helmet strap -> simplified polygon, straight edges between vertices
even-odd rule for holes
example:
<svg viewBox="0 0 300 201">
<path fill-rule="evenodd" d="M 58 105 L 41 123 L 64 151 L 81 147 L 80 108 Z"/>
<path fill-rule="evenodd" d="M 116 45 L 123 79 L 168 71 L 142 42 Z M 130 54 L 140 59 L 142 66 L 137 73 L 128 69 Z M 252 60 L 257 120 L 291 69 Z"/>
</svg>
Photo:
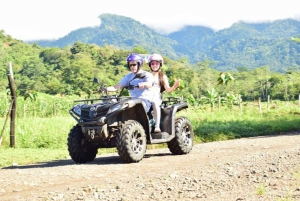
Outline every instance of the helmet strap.
<svg viewBox="0 0 300 201">
<path fill-rule="evenodd" d="M 140 71 L 140 67 L 138 67 L 136 72 L 133 73 L 136 74 Z"/>
</svg>

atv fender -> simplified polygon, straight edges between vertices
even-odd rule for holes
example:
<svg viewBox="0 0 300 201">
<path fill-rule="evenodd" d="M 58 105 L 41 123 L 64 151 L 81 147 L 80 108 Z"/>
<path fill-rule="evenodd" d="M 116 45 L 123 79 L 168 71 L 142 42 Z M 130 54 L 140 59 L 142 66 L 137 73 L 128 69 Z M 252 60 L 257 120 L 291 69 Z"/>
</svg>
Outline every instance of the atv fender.
<svg viewBox="0 0 300 201">
<path fill-rule="evenodd" d="M 138 122 L 142 125 L 148 138 L 149 134 L 150 136 L 150 132 L 149 119 L 145 110 L 146 107 L 142 99 L 135 98 L 123 101 L 121 109 L 118 110 L 110 114 L 106 117 L 105 122 L 109 125 L 113 124 L 115 122 L 120 122 L 120 121 L 124 123 L 129 120 L 134 120 Z"/>
<path fill-rule="evenodd" d="M 162 108 L 162 114 L 161 118 L 160 127 L 164 129 L 163 130 L 173 136 L 175 136 L 175 117 L 176 113 L 184 109 L 188 108 L 188 105 L 185 103 L 177 103 L 177 104 L 164 108 Z"/>
</svg>

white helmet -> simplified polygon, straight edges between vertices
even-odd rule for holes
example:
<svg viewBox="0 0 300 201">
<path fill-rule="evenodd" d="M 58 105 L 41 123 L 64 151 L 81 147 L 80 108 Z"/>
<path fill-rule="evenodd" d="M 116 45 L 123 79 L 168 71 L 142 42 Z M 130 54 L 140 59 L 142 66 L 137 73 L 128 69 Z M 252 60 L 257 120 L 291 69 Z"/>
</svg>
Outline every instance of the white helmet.
<svg viewBox="0 0 300 201">
<path fill-rule="evenodd" d="M 149 57 L 148 61 L 150 61 L 148 63 L 150 68 L 151 66 L 151 62 L 154 61 L 158 61 L 160 63 L 160 67 L 162 67 L 163 63 L 163 59 L 161 55 L 157 54 L 153 54 Z"/>
</svg>

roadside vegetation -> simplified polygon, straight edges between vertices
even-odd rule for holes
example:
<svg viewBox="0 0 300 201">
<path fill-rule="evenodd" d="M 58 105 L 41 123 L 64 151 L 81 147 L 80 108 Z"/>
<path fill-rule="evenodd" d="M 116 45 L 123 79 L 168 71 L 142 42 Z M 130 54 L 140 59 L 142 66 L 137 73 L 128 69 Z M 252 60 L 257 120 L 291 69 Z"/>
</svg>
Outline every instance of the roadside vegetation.
<svg viewBox="0 0 300 201">
<path fill-rule="evenodd" d="M 261 107 L 261 111 L 258 109 L 257 102 L 251 102 L 243 103 L 242 112 L 239 106 L 235 105 L 229 108 L 227 104 L 222 105 L 213 112 L 211 110 L 211 105 L 207 104 L 191 106 L 177 114 L 188 117 L 191 121 L 194 129 L 195 137 L 195 144 L 208 142 L 241 138 L 279 134 L 300 129 L 300 107 L 297 101 L 284 102 L 276 101 L 268 107 L 267 103 L 263 103 Z M 64 110 L 56 113 L 60 114 L 44 116 L 46 110 L 53 111 L 53 104 L 49 104 L 47 109 L 47 102 L 53 102 L 50 98 L 43 100 L 45 105 L 44 110 L 39 109 L 35 112 L 27 112 L 26 117 L 19 111 L 19 116 L 16 120 L 15 141 L 15 148 L 10 148 L 9 124 L 7 124 L 2 137 L 2 144 L 0 148 L 1 155 L 0 162 L 1 167 L 15 164 L 19 165 L 50 161 L 69 158 L 67 147 L 67 139 L 69 131 L 76 122 L 67 112 L 67 107 L 71 107 L 72 103 L 70 99 L 66 98 L 61 98 L 65 101 L 60 101 Z M 98 154 L 117 152 L 115 148 L 109 149 L 99 149 Z M 5 118 L 1 117 L 0 121 L 1 131 Z M 148 149 L 159 147 L 154 145 Z M 27 103 L 30 105 L 31 101 Z"/>
</svg>

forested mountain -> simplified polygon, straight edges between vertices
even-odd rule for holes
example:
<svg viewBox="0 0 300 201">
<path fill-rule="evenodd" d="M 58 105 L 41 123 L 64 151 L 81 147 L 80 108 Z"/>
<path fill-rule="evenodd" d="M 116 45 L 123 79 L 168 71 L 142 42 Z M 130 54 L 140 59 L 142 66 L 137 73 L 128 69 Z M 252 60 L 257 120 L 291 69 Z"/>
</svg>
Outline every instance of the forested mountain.
<svg viewBox="0 0 300 201">
<path fill-rule="evenodd" d="M 156 32 L 144 25 L 130 18 L 111 14 L 103 14 L 99 17 L 101 21 L 101 26 L 77 29 L 71 32 L 67 35 L 55 41 L 30 41 L 45 47 L 62 47 L 73 44 L 78 41 L 90 44 L 96 44 L 100 46 L 106 45 L 111 45 L 128 50 L 136 46 L 140 46 L 150 53 L 157 52 L 167 56 L 173 59 L 187 58 L 191 63 L 195 63 L 207 60 L 215 62 L 214 68 L 224 71 L 228 70 L 232 71 L 239 67 L 246 68 L 250 70 L 262 66 L 269 66 L 272 71 L 284 72 L 288 67 L 300 67 L 300 45 L 290 40 L 291 38 L 300 36 L 300 21 L 289 19 L 265 23 L 252 23 L 238 22 L 234 24 L 229 28 L 215 32 L 209 28 L 201 26 L 186 26 L 182 30 L 166 35 L 162 35 Z"/>
<path fill-rule="evenodd" d="M 237 67 L 244 67 L 248 69 L 252 69 L 261 66 L 269 66 L 274 71 L 282 72 L 288 67 L 300 65 L 300 45 L 290 40 L 292 37 L 300 35 L 300 22 L 294 20 L 288 19 L 286 20 L 279 20 L 272 23 L 263 23 L 251 24 L 240 22 L 233 24 L 230 28 L 221 30 L 210 34 L 197 27 L 189 27 L 180 31 L 180 35 L 177 33 L 170 34 L 169 37 L 177 41 L 188 41 L 192 38 L 195 39 L 195 43 L 190 42 L 188 47 L 183 43 L 178 42 L 177 52 L 188 55 L 188 57 L 192 62 L 196 62 L 198 60 L 208 59 L 216 62 L 215 68 L 219 70 L 233 70 Z M 189 34 L 193 29 L 198 31 L 192 32 L 194 36 L 200 36 L 199 38 L 193 37 Z M 203 32 L 208 34 L 204 35 L 203 36 Z"/>
<path fill-rule="evenodd" d="M 173 58 L 177 56 L 172 47 L 177 42 L 155 32 L 151 29 L 140 23 L 130 18 L 111 14 L 102 14 L 100 17 L 101 21 L 101 25 L 97 27 L 82 28 L 71 32 L 67 35 L 57 40 L 53 41 L 33 41 L 42 46 L 55 47 L 53 46 L 62 47 L 69 45 L 72 45 L 78 41 L 89 44 L 96 44 L 102 46 L 106 44 L 115 46 L 124 49 L 130 49 L 136 46 L 142 47 L 150 52 L 161 52 Z"/>
</svg>

